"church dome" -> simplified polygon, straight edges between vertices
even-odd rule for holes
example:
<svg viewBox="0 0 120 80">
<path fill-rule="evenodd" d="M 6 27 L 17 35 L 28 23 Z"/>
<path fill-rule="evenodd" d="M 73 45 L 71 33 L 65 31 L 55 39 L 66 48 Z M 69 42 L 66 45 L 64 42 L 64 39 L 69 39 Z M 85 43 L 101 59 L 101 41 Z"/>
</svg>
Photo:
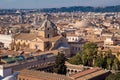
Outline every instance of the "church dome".
<svg viewBox="0 0 120 80">
<path fill-rule="evenodd" d="M 90 22 L 83 20 L 81 21 L 75 21 L 77 22 L 73 25 L 78 28 L 83 27 L 88 27 L 92 25 Z"/>
</svg>

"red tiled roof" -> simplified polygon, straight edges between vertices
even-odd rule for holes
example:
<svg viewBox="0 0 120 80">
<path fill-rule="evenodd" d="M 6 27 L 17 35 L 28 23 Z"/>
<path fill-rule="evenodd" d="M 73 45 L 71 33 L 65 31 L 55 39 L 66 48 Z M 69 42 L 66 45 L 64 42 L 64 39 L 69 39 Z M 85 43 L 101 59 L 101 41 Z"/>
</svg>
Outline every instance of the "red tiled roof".
<svg viewBox="0 0 120 80">
<path fill-rule="evenodd" d="M 98 68 L 94 68 L 92 69 L 86 70 L 77 74 L 71 75 L 71 77 L 75 79 L 81 77 L 85 76 L 91 73 L 93 73 L 102 69 Z"/>
</svg>

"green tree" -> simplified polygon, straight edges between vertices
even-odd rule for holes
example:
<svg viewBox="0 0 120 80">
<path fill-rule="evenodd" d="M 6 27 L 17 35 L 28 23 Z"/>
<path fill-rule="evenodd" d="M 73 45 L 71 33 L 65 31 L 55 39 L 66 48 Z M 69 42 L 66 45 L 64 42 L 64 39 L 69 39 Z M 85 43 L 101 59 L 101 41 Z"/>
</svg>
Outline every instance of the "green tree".
<svg viewBox="0 0 120 80">
<path fill-rule="evenodd" d="M 96 57 L 94 66 L 101 67 L 103 67 L 104 63 L 104 58 L 101 56 L 97 56 L 99 57 Z"/>
<path fill-rule="evenodd" d="M 113 58 L 112 51 L 109 49 L 106 53 L 106 57 L 109 58 Z"/>
<path fill-rule="evenodd" d="M 55 64 L 53 70 L 54 72 L 58 74 L 62 74 L 65 75 L 67 71 L 66 68 L 67 70 L 66 64 L 65 66 L 65 61 L 66 59 L 63 53 L 58 53 L 57 58 L 56 56 Z"/>
<path fill-rule="evenodd" d="M 87 43 L 83 46 L 82 51 L 82 58 L 83 64 L 89 66 L 93 66 L 93 62 L 94 60 L 97 55 L 97 53 L 98 49 L 97 44 L 93 43 L 94 42 L 91 42 Z"/>
<path fill-rule="evenodd" d="M 82 53 L 82 57 L 81 57 L 83 65 L 87 65 L 87 61 L 89 61 L 87 59 L 87 55 L 85 54 L 83 55 Z"/>
<path fill-rule="evenodd" d="M 116 73 L 115 74 L 111 74 L 104 80 L 120 80 L 120 73 Z"/>
<path fill-rule="evenodd" d="M 92 54 L 96 55 L 97 54 L 97 50 L 98 50 L 97 44 L 96 44 L 92 42 L 88 42 L 90 43 L 87 43 L 83 46 L 82 51 L 82 53 L 84 53 L 88 55 Z"/>
<path fill-rule="evenodd" d="M 115 57 L 113 65 L 115 66 L 115 70 L 118 70 L 119 61 L 117 57 L 116 59 Z"/>
<path fill-rule="evenodd" d="M 75 56 L 68 60 L 70 61 L 67 62 L 70 62 L 72 64 L 78 65 L 82 64 L 81 55 L 80 53 L 77 53 Z"/>
<path fill-rule="evenodd" d="M 105 59 L 103 61 L 102 68 L 106 69 L 107 67 L 107 57 L 102 58 Z"/>
<path fill-rule="evenodd" d="M 110 69 L 111 69 L 115 68 L 113 64 L 114 63 L 114 59 L 117 58 L 111 53 L 113 52 L 109 49 L 105 54 L 107 54 L 105 56 L 107 64 L 107 68 Z"/>
<path fill-rule="evenodd" d="M 108 69 L 111 69 L 112 59 L 111 58 L 107 58 L 107 61 Z"/>
</svg>

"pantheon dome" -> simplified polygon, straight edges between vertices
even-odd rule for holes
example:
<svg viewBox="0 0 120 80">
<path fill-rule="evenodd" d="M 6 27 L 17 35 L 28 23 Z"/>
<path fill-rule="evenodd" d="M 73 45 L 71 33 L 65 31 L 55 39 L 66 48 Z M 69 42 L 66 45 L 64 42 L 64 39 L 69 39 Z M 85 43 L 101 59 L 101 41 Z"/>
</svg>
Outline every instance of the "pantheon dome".
<svg viewBox="0 0 120 80">
<path fill-rule="evenodd" d="M 92 26 L 93 25 L 89 22 L 85 20 L 81 20 L 83 21 L 76 21 L 74 25 L 75 27 L 79 28 Z"/>
</svg>

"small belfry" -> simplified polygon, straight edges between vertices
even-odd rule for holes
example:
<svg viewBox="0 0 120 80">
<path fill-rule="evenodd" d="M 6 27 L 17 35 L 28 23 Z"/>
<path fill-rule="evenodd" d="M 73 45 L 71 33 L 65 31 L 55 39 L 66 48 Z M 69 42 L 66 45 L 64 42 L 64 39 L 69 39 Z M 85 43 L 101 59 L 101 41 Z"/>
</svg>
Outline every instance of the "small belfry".
<svg viewBox="0 0 120 80">
<path fill-rule="evenodd" d="M 57 27 L 52 21 L 51 22 L 49 17 L 50 16 L 46 15 L 46 19 L 45 20 L 41 26 L 38 30 L 38 36 L 41 36 L 45 38 L 50 38 L 54 37 L 58 35 L 57 31 Z"/>
</svg>

